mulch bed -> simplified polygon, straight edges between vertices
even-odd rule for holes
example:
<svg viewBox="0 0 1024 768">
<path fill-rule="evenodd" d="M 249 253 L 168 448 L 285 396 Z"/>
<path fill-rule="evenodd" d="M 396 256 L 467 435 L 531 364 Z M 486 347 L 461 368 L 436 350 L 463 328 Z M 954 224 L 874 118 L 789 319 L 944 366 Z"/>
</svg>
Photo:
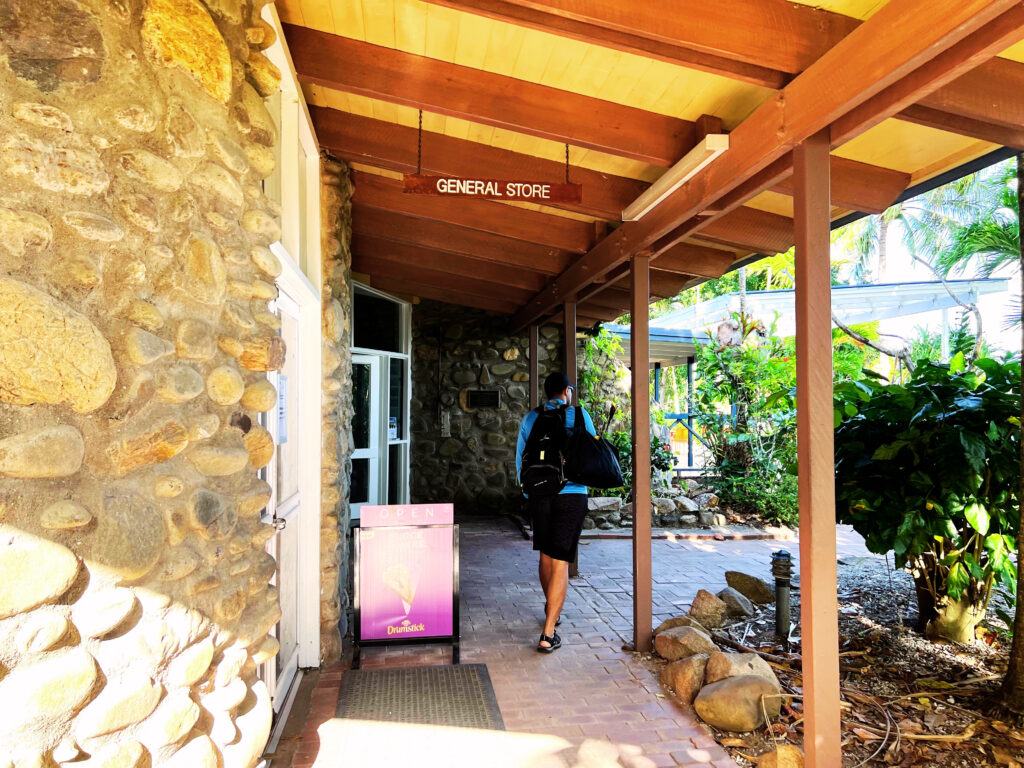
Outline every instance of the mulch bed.
<svg viewBox="0 0 1024 768">
<path fill-rule="evenodd" d="M 1009 639 L 989 629 L 974 645 L 932 643 L 916 632 L 916 599 L 911 578 L 907 573 L 893 571 L 881 558 L 867 557 L 839 562 L 839 618 L 844 768 L 867 766 L 934 766 L 943 768 L 989 766 L 1024 768 L 1024 726 L 999 706 L 999 687 L 1007 665 Z M 794 627 L 789 645 L 776 642 L 774 606 L 764 606 L 757 615 L 717 631 L 735 642 L 777 658 L 773 666 L 786 692 L 795 696 L 769 728 L 745 734 L 715 732 L 718 740 L 741 766 L 755 766 L 757 757 L 775 748 L 775 743 L 803 744 L 799 626 Z M 794 587 L 792 619 L 799 622 L 799 590 Z"/>
</svg>

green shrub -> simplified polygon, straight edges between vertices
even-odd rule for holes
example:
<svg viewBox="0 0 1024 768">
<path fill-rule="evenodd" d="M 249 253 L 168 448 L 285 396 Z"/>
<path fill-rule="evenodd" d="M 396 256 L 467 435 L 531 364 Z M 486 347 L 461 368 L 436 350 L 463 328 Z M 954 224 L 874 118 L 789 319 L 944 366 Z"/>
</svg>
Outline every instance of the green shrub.
<svg viewBox="0 0 1024 768">
<path fill-rule="evenodd" d="M 915 577 L 922 627 L 931 636 L 962 642 L 973 640 L 976 625 L 984 617 L 995 581 L 1011 588 L 1017 573 L 1011 557 L 1015 552 L 1018 515 L 1020 361 L 981 359 L 968 371 L 961 353 L 947 366 L 922 361 L 905 384 L 884 384 L 874 381 L 848 382 L 835 385 L 835 424 L 837 520 L 854 525 L 874 553 L 894 552 L 897 566 L 908 568 Z"/>
</svg>

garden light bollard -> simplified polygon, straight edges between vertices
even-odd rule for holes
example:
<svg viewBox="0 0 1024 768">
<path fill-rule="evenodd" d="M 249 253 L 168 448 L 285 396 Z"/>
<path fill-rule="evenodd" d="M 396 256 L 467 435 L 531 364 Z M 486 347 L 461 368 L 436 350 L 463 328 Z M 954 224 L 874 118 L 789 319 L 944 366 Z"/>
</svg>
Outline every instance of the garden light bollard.
<svg viewBox="0 0 1024 768">
<path fill-rule="evenodd" d="M 780 550 L 772 553 L 772 573 L 775 579 L 776 609 L 776 636 L 783 641 L 788 641 L 791 623 L 790 618 L 790 597 L 792 570 L 792 561 L 791 554 L 786 550 Z"/>
</svg>

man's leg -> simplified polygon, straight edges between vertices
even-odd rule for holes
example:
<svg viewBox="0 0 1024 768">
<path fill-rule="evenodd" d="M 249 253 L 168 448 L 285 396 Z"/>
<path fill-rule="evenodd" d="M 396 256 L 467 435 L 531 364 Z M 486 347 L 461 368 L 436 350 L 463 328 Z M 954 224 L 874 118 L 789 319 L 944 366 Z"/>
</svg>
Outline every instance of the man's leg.
<svg viewBox="0 0 1024 768">
<path fill-rule="evenodd" d="M 550 558 L 549 558 L 543 554 L 539 554 L 538 570 L 539 580 L 546 600 L 547 600 L 548 588 L 550 577 L 550 565 L 549 567 Z"/>
<path fill-rule="evenodd" d="M 547 599 L 547 611 L 544 628 L 544 635 L 549 636 L 554 635 L 556 622 L 563 606 L 567 591 L 568 579 L 568 562 L 554 559 L 542 553 L 540 567 L 542 573 L 547 571 L 547 586 L 545 591 Z"/>
</svg>

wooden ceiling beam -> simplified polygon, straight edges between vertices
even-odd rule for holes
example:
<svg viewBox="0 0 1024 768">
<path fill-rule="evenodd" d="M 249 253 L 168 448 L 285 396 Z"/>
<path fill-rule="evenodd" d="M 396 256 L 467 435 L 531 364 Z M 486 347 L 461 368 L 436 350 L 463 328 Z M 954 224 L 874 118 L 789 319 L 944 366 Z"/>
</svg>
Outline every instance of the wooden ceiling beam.
<svg viewBox="0 0 1024 768">
<path fill-rule="evenodd" d="M 584 3 L 567 0 L 427 0 L 440 5 L 638 55 L 649 57 L 774 89 L 783 87 L 791 74 L 801 71 L 856 26 L 857 20 L 781 0 L 740 0 L 728 3 L 688 4 L 683 13 L 674 0 L 647 0 L 641 4 L 622 4 L 607 0 L 590 0 Z"/>
<path fill-rule="evenodd" d="M 785 216 L 744 206 L 742 206 L 721 217 L 707 223 L 696 233 L 696 237 L 706 241 L 769 255 L 787 251 L 794 242 L 793 220 Z M 660 256 L 654 263 L 661 266 Z"/>
<path fill-rule="evenodd" d="M 476 293 L 453 289 L 449 287 L 439 287 L 419 282 L 380 276 L 371 276 L 372 286 L 387 292 L 431 300 L 510 315 L 518 309 L 518 305 L 506 299 L 482 296 Z"/>
<path fill-rule="evenodd" d="M 300 81 L 490 126 L 666 167 L 673 165 L 695 145 L 695 128 L 692 122 L 543 85 L 290 24 L 284 24 L 285 34 Z"/>
<path fill-rule="evenodd" d="M 352 271 L 366 274 L 375 279 L 379 277 L 401 280 L 414 285 L 421 283 L 425 286 L 451 290 L 464 293 L 475 294 L 488 299 L 497 299 L 521 305 L 529 298 L 531 292 L 528 290 L 474 277 L 455 276 L 450 272 L 425 267 L 418 264 L 369 255 L 353 250 Z"/>
<path fill-rule="evenodd" d="M 354 203 L 392 211 L 421 219 L 439 222 L 572 253 L 585 253 L 596 242 L 593 226 L 589 223 L 492 201 L 462 198 L 456 206 L 449 200 L 436 196 L 404 194 L 400 180 L 354 170 L 351 175 L 354 187 Z"/>
<path fill-rule="evenodd" d="M 573 255 L 566 252 L 429 220 L 416 218 L 402 214 L 372 207 L 356 201 L 352 209 L 353 233 L 467 257 L 484 264 L 492 263 L 530 271 L 537 274 L 550 275 L 559 273 L 571 263 Z"/>
<path fill-rule="evenodd" d="M 869 19 L 835 45 L 781 91 L 778 97 L 767 101 L 730 134 L 730 150 L 665 199 L 640 221 L 626 222 L 575 263 L 516 314 L 514 325 L 517 329 L 548 313 L 561 295 L 574 295 L 590 282 L 657 241 L 790 152 L 794 146 L 871 101 L 875 102 L 858 118 L 864 121 L 890 116 L 906 105 L 900 102 L 905 90 L 917 101 L 943 82 L 950 71 L 958 71 L 971 47 L 957 50 L 951 57 L 941 55 L 986 27 L 992 21 L 1024 11 L 1018 0 L 903 0 L 883 6 Z M 901 97 L 874 99 L 891 86 L 900 89 Z"/>
<path fill-rule="evenodd" d="M 688 243 L 680 243 L 658 256 L 656 262 L 657 268 L 665 271 L 711 279 L 721 277 L 737 259 L 737 255 L 729 251 Z"/>
<path fill-rule="evenodd" d="M 836 206 L 866 213 L 881 213 L 894 203 L 910 184 L 911 174 L 879 167 L 840 157 L 832 156 L 830 160 L 831 176 L 831 203 Z M 785 179 L 775 186 L 773 190 L 789 196 L 794 195 L 790 172 Z"/>
<path fill-rule="evenodd" d="M 449 284 L 456 285 L 466 277 L 528 291 L 536 291 L 546 283 L 545 275 L 508 263 L 500 264 L 463 255 L 396 241 L 356 232 L 352 239 L 352 253 L 395 263 L 412 265 L 439 272 L 449 273 Z"/>
<path fill-rule="evenodd" d="M 896 116 L 901 120 L 1013 148 L 1019 151 L 1024 151 L 1024 126 L 1008 127 L 957 115 L 933 109 L 916 104 L 905 109 Z"/>
<path fill-rule="evenodd" d="M 405 173 L 415 173 L 417 154 L 417 129 L 327 108 L 310 106 L 309 109 L 320 145 L 345 160 Z M 438 133 L 423 132 L 422 168 L 423 172 L 466 177 L 478 177 L 482 169 L 487 169 L 488 175 L 495 178 L 525 178 L 558 181 L 564 178 L 564 164 L 463 139 L 452 138 Z M 573 166 L 570 173 L 570 180 L 584 186 L 582 203 L 551 203 L 552 207 L 557 207 L 611 220 L 619 220 L 623 208 L 635 199 L 648 186 L 644 182 Z"/>
<path fill-rule="evenodd" d="M 646 1 L 640 10 L 600 0 L 426 0 L 433 3 L 578 40 L 657 59 L 774 89 L 782 89 L 795 73 L 800 72 L 862 23 L 856 18 L 785 1 L 704 4 L 681 15 L 671 0 Z M 901 119 L 1017 148 L 1024 117 L 1024 105 L 1019 96 L 1024 88 L 1024 63 L 996 57 L 957 77 L 923 97 L 918 105 L 934 112 L 899 113 Z M 784 27 L 797 45 L 791 53 L 778 47 L 770 54 L 789 59 L 787 66 L 758 55 L 768 39 L 781 39 L 768 34 L 763 40 L 744 40 L 744 34 L 761 25 L 749 25 L 749 19 L 763 20 L 770 13 L 769 23 Z M 838 203 L 851 209 L 869 211 L 865 208 Z M 737 15 L 725 20 L 735 6 Z"/>
</svg>

